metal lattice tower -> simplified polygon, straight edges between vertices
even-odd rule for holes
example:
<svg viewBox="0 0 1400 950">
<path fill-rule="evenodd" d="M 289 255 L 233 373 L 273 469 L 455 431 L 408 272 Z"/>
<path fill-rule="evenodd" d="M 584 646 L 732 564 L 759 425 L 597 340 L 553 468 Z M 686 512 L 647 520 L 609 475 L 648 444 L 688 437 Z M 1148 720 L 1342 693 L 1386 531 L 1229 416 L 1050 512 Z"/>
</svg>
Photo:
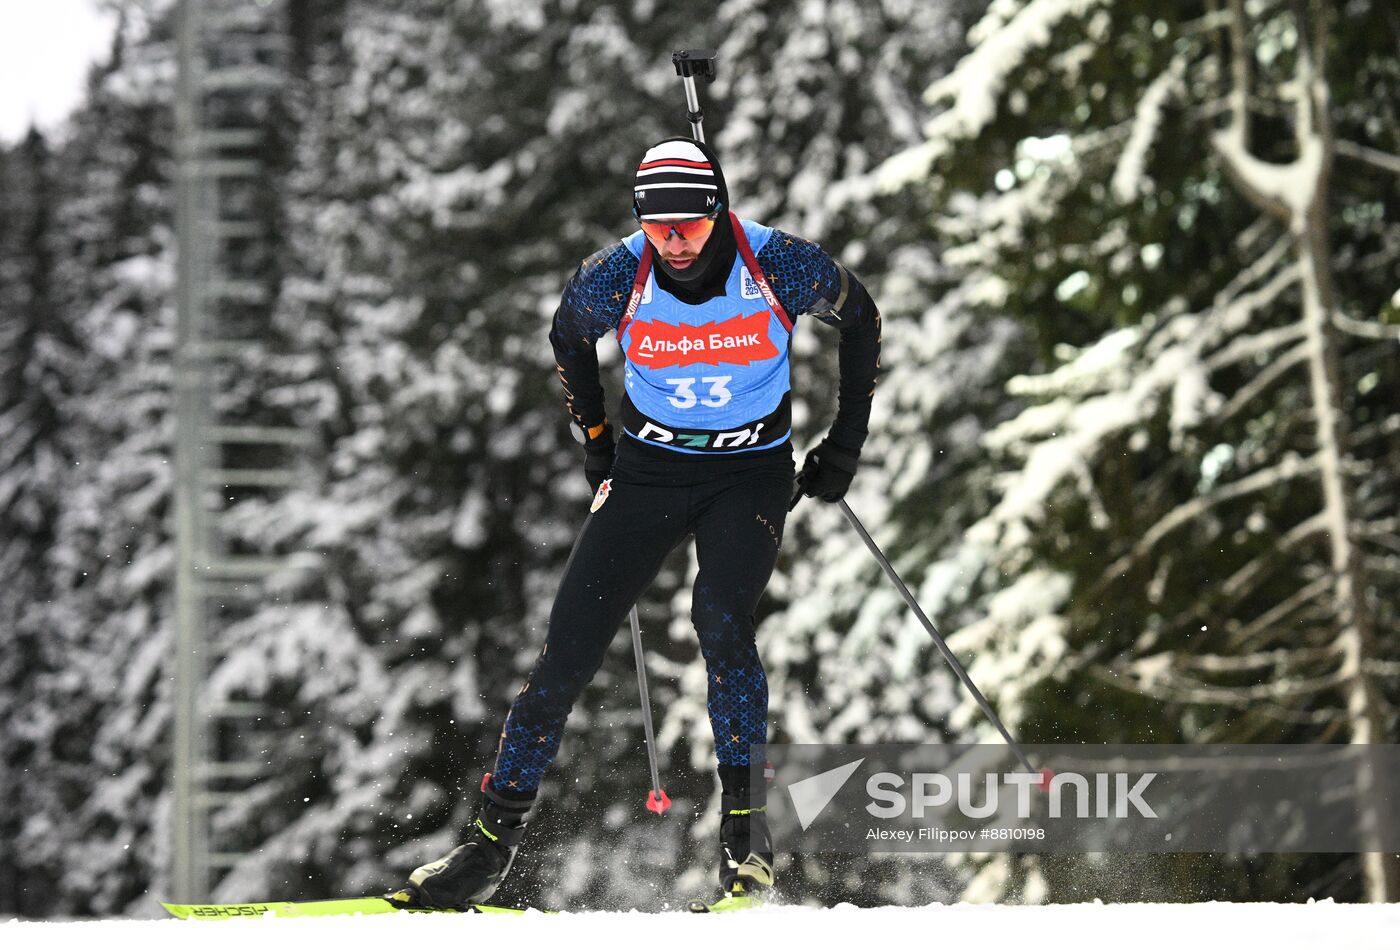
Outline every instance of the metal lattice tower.
<svg viewBox="0 0 1400 950">
<path fill-rule="evenodd" d="M 217 876 L 240 857 L 247 844 L 214 833 L 216 810 L 245 792 L 269 771 L 269 763 L 244 738 L 268 722 L 258 704 L 209 700 L 206 682 L 221 657 L 220 631 L 257 603 L 264 578 L 287 567 L 291 557 L 232 551 L 220 529 L 222 514 L 242 496 L 272 493 L 296 483 L 295 467 L 310 434 L 277 422 L 276 414 L 233 392 L 234 368 L 256 361 L 277 340 L 271 324 L 273 238 L 266 185 L 277 104 L 286 85 L 288 33 L 284 0 L 182 0 L 179 12 L 179 78 L 176 103 L 177 195 L 176 479 L 175 680 L 171 885 L 176 902 L 208 901 Z"/>
</svg>

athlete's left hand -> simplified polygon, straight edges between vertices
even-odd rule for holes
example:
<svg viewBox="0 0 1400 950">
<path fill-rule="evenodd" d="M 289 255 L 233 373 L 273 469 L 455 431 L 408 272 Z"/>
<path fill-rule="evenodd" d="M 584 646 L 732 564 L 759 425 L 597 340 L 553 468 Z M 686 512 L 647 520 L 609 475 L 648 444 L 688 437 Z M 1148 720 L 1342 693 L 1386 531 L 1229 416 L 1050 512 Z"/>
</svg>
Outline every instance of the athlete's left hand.
<svg viewBox="0 0 1400 950">
<path fill-rule="evenodd" d="M 858 468 L 859 454 L 834 445 L 826 439 L 807 454 L 801 472 L 797 475 L 796 488 L 789 507 L 791 511 L 802 496 L 815 497 L 829 503 L 835 503 L 844 497 Z"/>
</svg>

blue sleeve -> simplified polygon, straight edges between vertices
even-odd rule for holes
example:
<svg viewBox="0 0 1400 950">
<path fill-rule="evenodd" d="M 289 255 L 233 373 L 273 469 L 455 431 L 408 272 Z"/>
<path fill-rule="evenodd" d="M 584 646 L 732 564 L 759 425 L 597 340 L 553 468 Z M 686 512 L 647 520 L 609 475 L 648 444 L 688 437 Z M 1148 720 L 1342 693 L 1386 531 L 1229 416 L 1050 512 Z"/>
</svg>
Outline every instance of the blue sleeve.
<svg viewBox="0 0 1400 950">
<path fill-rule="evenodd" d="M 795 325 L 799 316 L 809 314 L 839 330 L 838 361 L 840 375 L 837 414 L 826 438 L 832 443 L 858 456 L 868 433 L 868 419 L 878 375 L 881 340 L 881 321 L 879 311 L 870 295 L 856 276 L 834 261 L 818 244 L 775 229 L 766 245 L 755 255 L 769 282 Z"/>
<path fill-rule="evenodd" d="M 616 328 L 629 298 L 639 262 L 623 243 L 618 242 L 586 258 L 567 283 L 559 306 L 555 312 L 549 336 L 568 412 L 591 439 L 603 434 L 607 422 L 596 348 L 597 340 Z"/>
<path fill-rule="evenodd" d="M 832 310 L 840 295 L 841 277 L 837 264 L 819 245 L 775 228 L 767 242 L 755 255 L 776 295 L 794 323 L 803 315 Z"/>
<path fill-rule="evenodd" d="M 628 301 L 639 262 L 621 241 L 585 258 L 567 283 L 551 329 L 551 339 L 557 350 L 561 345 L 570 350 L 589 348 L 608 332 L 615 330 Z"/>
</svg>

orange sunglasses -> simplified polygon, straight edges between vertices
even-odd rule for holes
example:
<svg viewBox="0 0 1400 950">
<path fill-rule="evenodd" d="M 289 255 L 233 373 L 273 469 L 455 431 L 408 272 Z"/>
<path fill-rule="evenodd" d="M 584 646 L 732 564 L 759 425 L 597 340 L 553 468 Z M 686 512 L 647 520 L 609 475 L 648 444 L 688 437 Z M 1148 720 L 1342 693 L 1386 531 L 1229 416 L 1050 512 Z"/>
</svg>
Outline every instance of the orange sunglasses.
<svg viewBox="0 0 1400 950">
<path fill-rule="evenodd" d="M 673 221 L 639 222 L 641 230 L 650 238 L 658 244 L 664 244 L 673 230 L 682 241 L 694 241 L 708 236 L 715 226 L 716 215 Z"/>
</svg>

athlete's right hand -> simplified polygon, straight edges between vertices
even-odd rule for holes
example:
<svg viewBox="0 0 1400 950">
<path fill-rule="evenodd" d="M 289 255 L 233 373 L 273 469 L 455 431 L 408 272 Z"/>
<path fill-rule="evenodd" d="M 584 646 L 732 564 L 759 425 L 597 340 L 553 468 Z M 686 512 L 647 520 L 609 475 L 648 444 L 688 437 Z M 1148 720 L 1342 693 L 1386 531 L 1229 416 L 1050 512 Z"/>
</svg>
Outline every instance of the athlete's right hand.
<svg viewBox="0 0 1400 950">
<path fill-rule="evenodd" d="M 793 510 L 802 496 L 814 497 L 829 503 L 839 502 L 848 490 L 858 468 L 859 454 L 832 444 L 828 438 L 807 454 L 802 468 L 796 477 L 789 510 Z"/>
<path fill-rule="evenodd" d="M 615 442 L 612 428 L 609 423 L 598 436 L 585 441 L 585 460 L 584 469 L 591 491 L 595 494 L 603 481 L 608 477 L 613 465 L 615 454 Z"/>
</svg>

